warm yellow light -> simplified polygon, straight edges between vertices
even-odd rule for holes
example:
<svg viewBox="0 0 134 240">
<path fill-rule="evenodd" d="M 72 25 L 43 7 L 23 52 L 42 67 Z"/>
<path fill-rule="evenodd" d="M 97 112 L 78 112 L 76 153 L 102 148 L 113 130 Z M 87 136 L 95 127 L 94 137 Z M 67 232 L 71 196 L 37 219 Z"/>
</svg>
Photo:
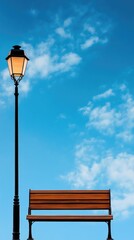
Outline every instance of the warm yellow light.
<svg viewBox="0 0 134 240">
<path fill-rule="evenodd" d="M 29 60 L 26 56 L 23 50 L 22 49 L 21 51 L 19 46 L 14 46 L 14 50 L 13 48 L 6 59 L 8 63 L 9 72 L 11 77 L 14 79 L 20 79 L 24 76 L 28 60 Z"/>
<path fill-rule="evenodd" d="M 24 76 L 25 71 L 27 62 L 27 61 L 28 60 L 23 57 L 12 57 L 7 60 L 8 62 L 9 71 L 11 76 L 17 77 Z"/>
</svg>

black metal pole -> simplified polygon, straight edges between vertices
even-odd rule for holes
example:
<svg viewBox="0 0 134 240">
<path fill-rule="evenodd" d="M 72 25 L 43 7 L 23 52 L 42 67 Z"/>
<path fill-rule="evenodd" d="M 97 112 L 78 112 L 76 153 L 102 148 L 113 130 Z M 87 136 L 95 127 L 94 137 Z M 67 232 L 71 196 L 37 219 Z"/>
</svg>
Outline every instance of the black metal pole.
<svg viewBox="0 0 134 240">
<path fill-rule="evenodd" d="M 13 240 L 19 240 L 20 238 L 20 213 L 19 196 L 19 158 L 18 149 L 19 151 L 18 142 L 18 94 L 19 96 L 18 89 L 18 84 L 20 84 L 16 81 L 14 81 L 15 83 L 15 94 L 14 92 L 15 98 L 15 186 L 14 193 L 13 210 Z"/>
</svg>

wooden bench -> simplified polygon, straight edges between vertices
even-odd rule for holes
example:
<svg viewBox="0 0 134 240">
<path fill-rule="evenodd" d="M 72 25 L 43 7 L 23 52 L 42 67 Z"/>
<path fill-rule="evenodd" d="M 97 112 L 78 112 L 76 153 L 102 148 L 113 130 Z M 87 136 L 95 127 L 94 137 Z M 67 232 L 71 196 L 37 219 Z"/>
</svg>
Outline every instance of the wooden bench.
<svg viewBox="0 0 134 240">
<path fill-rule="evenodd" d="M 29 235 L 28 240 L 33 240 L 32 233 L 32 223 L 35 222 L 48 221 L 46 222 L 57 221 L 62 221 L 60 222 L 66 221 L 71 222 L 69 221 L 75 222 L 73 221 L 80 222 L 106 222 L 108 225 L 108 235 L 107 240 L 112 240 L 111 231 L 111 221 L 113 218 L 111 211 L 111 203 L 110 190 L 29 190 L 29 205 L 27 219 L 29 223 Z M 34 215 L 30 212 L 34 210 L 109 210 L 107 211 L 109 212 L 105 211 L 103 215 L 98 214 L 98 211 L 97 212 L 97 214 L 91 215 L 76 215 L 78 214 L 72 215 L 47 215 Z"/>
</svg>

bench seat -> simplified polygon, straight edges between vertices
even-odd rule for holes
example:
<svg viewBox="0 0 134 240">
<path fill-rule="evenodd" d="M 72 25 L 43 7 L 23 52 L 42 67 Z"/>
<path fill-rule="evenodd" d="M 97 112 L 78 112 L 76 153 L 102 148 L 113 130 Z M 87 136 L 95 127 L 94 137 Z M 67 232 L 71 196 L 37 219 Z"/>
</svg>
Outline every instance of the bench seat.
<svg viewBox="0 0 134 240">
<path fill-rule="evenodd" d="M 65 222 L 69 221 L 84 222 L 94 221 L 97 222 L 105 222 L 113 219 L 113 216 L 111 215 L 59 215 L 61 216 L 57 215 L 27 215 L 27 220 L 34 221 L 60 221 L 58 222 L 63 221 L 67 221 Z"/>
</svg>

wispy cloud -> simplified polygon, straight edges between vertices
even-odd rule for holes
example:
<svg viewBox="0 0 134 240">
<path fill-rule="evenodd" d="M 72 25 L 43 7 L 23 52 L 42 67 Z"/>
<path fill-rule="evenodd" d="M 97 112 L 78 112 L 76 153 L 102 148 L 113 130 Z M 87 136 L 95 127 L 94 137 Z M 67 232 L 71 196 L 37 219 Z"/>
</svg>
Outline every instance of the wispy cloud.
<svg viewBox="0 0 134 240">
<path fill-rule="evenodd" d="M 90 169 L 86 164 L 83 164 L 79 162 L 77 166 L 76 171 L 73 171 L 69 173 L 68 174 L 65 178 L 76 188 L 85 188 L 85 187 L 89 189 L 94 188 L 95 185 L 97 181 L 97 179 L 95 179 L 95 176 L 97 176 L 99 172 L 99 165 L 96 163 L 94 163 L 91 167 Z"/>
<path fill-rule="evenodd" d="M 59 54 L 57 54 L 53 53 L 52 47 L 54 43 L 54 41 L 49 39 L 48 42 L 41 43 L 44 48 L 43 47 L 41 52 L 40 49 L 40 44 L 36 46 L 35 51 L 31 45 L 24 43 L 24 45 L 30 53 L 31 57 L 31 59 L 29 63 L 28 70 L 27 74 L 29 78 L 32 78 L 38 75 L 38 77 L 42 78 L 50 76 L 55 73 L 61 73 L 66 72 L 72 70 L 72 68 L 80 63 L 81 59 L 81 58 L 78 54 L 74 52 L 62 53 L 61 57 Z M 49 45 L 49 40 L 52 43 L 50 44 Z"/>
<path fill-rule="evenodd" d="M 61 178 L 65 180 L 74 188 L 87 189 L 112 189 L 112 205 L 114 213 L 117 217 L 130 217 L 134 212 L 134 202 L 130 200 L 134 198 L 133 190 L 134 188 L 134 154 L 131 145 L 134 138 L 134 100 L 126 85 L 123 84 L 117 88 L 111 88 L 98 95 L 94 96 L 92 100 L 84 107 L 78 110 L 87 120 L 85 127 L 86 139 L 84 134 L 81 139 L 74 149 L 75 168 Z"/>
<path fill-rule="evenodd" d="M 84 26 L 84 30 L 88 31 L 90 34 L 95 34 L 96 32 L 96 31 L 95 27 L 90 24 L 87 24 L 87 22 Z"/>
<path fill-rule="evenodd" d="M 109 41 L 108 36 L 109 31 L 110 33 L 111 27 L 112 25 L 110 24 L 108 18 L 107 21 L 104 21 L 105 17 L 103 16 L 100 14 L 94 12 L 94 14 L 93 16 L 91 12 L 91 17 L 89 17 L 86 21 L 83 26 L 83 30 L 82 34 L 83 36 L 83 40 L 80 45 L 82 50 L 85 50 L 90 48 L 96 44 L 105 44 Z M 104 19 L 102 18 L 104 17 Z"/>
<path fill-rule="evenodd" d="M 20 92 L 25 93 L 29 92 L 30 90 L 30 81 L 26 80 L 24 81 L 22 81 L 20 85 Z"/>
<path fill-rule="evenodd" d="M 20 89 L 21 93 L 26 94 L 31 88 L 31 79 L 38 77 L 38 79 L 46 79 L 50 78 L 53 74 L 59 74 L 71 71 L 73 71 L 74 67 L 78 65 L 81 61 L 82 59 L 78 54 L 74 52 L 69 52 L 60 54 L 54 53 L 52 47 L 53 49 L 54 42 L 53 38 L 47 40 L 49 41 L 39 43 L 35 48 L 30 44 L 24 42 L 20 45 L 24 48 L 27 55 L 30 59 L 28 63 L 27 71 L 26 76 L 27 78 L 20 83 Z M 12 81 L 7 81 L 8 78 L 9 80 L 9 73 L 7 68 L 0 72 L 0 74 L 2 79 L 1 90 L 1 101 L 4 102 L 4 96 L 10 96 L 13 94 L 14 88 Z"/>
<path fill-rule="evenodd" d="M 73 29 L 69 28 L 72 23 L 72 18 L 70 17 L 66 19 L 65 19 L 62 25 L 56 28 L 55 31 L 59 36 L 66 39 L 70 38 L 71 40 L 72 36 L 71 30 Z"/>
<path fill-rule="evenodd" d="M 27 42 L 23 42 L 20 44 L 24 49 L 27 55 L 30 59 L 26 73 L 27 79 L 20 84 L 20 88 L 21 92 L 25 94 L 31 89 L 32 89 L 31 84 L 35 83 L 34 79 L 37 77 L 44 80 L 49 79 L 56 74 L 64 74 L 70 71 L 70 76 L 75 76 L 75 68 L 82 62 L 83 56 L 83 50 L 87 50 L 93 46 L 98 43 L 105 44 L 108 40 L 108 28 L 105 26 L 110 24 L 109 23 L 105 23 L 102 16 L 94 12 L 94 15 L 91 10 L 87 5 L 84 11 L 73 9 L 74 12 L 73 17 L 70 16 L 64 19 L 60 14 L 57 21 L 53 21 L 50 25 L 48 23 L 48 33 L 47 40 L 39 42 L 34 45 Z M 4 83 L 4 79 L 7 79 L 8 77 L 7 69 L 3 69 L 0 74 L 3 82 L 1 88 L 0 92 L 4 98 L 4 96 L 10 96 L 13 92 L 13 87 L 11 83 L 7 84 Z M 31 8 L 29 12 L 32 16 L 37 16 L 38 12 L 38 9 Z M 1 101 L 5 101 L 3 98 Z M 79 23 L 79 28 L 77 27 Z"/>
<path fill-rule="evenodd" d="M 102 14 L 100 14 L 91 8 L 91 7 L 87 6 L 86 8 L 79 7 L 75 8 L 74 15 L 73 13 L 73 18 L 69 17 L 63 21 L 58 20 L 58 25 L 55 29 L 55 32 L 59 35 L 64 39 L 68 39 L 73 46 L 75 46 L 79 47 L 79 50 L 86 50 L 99 43 L 101 45 L 106 44 L 109 40 L 109 34 L 111 30 L 112 26 L 109 19 L 105 16 Z M 79 28 L 77 27 L 78 25 L 79 23 Z"/>
<path fill-rule="evenodd" d="M 132 212 L 132 208 L 134 208 L 134 203 L 129 199 L 133 196 L 134 197 L 133 191 L 134 185 L 134 155 L 124 152 L 117 154 L 113 154 L 108 151 L 102 153 L 102 148 L 97 140 L 93 142 L 94 141 L 84 140 L 79 146 L 79 154 L 76 148 L 75 155 L 76 165 L 75 170 L 69 172 L 66 176 L 61 177 L 66 180 L 75 188 L 99 189 L 103 189 L 112 188 L 112 196 L 113 210 L 115 215 L 119 215 L 123 217 L 126 216 L 128 217 Z M 95 149 L 96 145 L 97 147 L 96 151 L 93 151 L 93 147 Z M 85 162 L 85 155 L 87 156 Z M 81 155 L 80 152 L 80 146 L 81 148 Z M 85 143 L 85 148 L 84 146 Z"/>
<path fill-rule="evenodd" d="M 97 95 L 93 97 L 93 100 L 98 100 L 108 98 L 115 95 L 113 91 L 113 89 L 109 89 L 101 94 Z"/>
<path fill-rule="evenodd" d="M 71 25 L 72 23 L 72 17 L 70 17 L 64 20 L 64 27 L 67 27 Z"/>
<path fill-rule="evenodd" d="M 81 45 L 81 49 L 83 49 L 83 50 L 93 46 L 95 43 L 99 42 L 99 37 L 98 36 L 94 36 L 88 39 L 82 44 Z"/>
<path fill-rule="evenodd" d="M 69 28 L 72 22 L 72 18 L 70 17 L 66 19 L 65 19 L 62 25 L 62 26 L 57 27 L 55 30 L 56 33 L 61 37 L 66 39 L 70 38 L 71 39 L 72 38 L 71 29 L 72 28 Z"/>
<path fill-rule="evenodd" d="M 83 114 L 84 115 L 88 117 L 88 121 L 86 125 L 88 129 L 89 128 L 92 127 L 104 133 L 105 134 L 113 134 L 116 127 L 120 125 L 120 117 L 121 119 L 120 113 L 116 112 L 117 111 L 113 108 L 111 106 L 110 102 L 107 102 L 106 104 L 102 106 L 98 106 L 94 107 L 94 106 L 90 104 L 90 107 L 88 104 L 87 107 L 80 108 L 80 110 Z"/>
<path fill-rule="evenodd" d="M 2 79 L 1 84 L 1 96 L 5 97 L 3 96 L 8 96 L 8 97 L 12 95 L 14 87 L 11 79 L 10 78 L 8 69 L 4 69 L 1 73 L 1 75 L 0 73 Z"/>
<path fill-rule="evenodd" d="M 55 31 L 57 34 L 64 38 L 72 38 L 72 37 L 71 33 L 67 32 L 63 27 L 58 27 Z"/>
<path fill-rule="evenodd" d="M 38 73 L 41 78 L 46 77 L 54 73 L 58 72 L 58 73 L 62 72 L 66 72 L 72 69 L 72 67 L 80 63 L 81 59 L 81 57 L 75 53 L 70 53 L 63 55 L 61 58 L 58 56 L 57 55 L 53 56 L 46 54 L 37 57 L 37 58 L 32 61 L 32 63 L 29 68 L 29 77 L 33 77 L 37 75 Z"/>
<path fill-rule="evenodd" d="M 113 134 L 118 138 L 122 138 L 122 140 L 127 141 L 125 142 L 133 140 L 134 123 L 134 100 L 131 94 L 127 92 L 127 89 L 123 88 L 123 91 L 121 87 L 118 92 L 115 92 L 111 89 L 109 89 L 103 93 L 99 95 L 93 97 L 93 101 L 88 103 L 87 105 L 79 109 L 82 113 L 83 115 L 87 117 L 87 122 L 86 124 L 87 128 L 93 128 L 105 135 L 106 134 Z M 100 102 L 99 100 L 102 100 L 103 98 L 103 102 Z M 118 96 L 118 101 L 116 101 L 116 100 Z M 110 97 L 112 97 L 110 102 Z M 116 105 L 113 103 L 117 103 Z M 96 100 L 98 100 L 98 101 L 97 103 Z"/>
</svg>

